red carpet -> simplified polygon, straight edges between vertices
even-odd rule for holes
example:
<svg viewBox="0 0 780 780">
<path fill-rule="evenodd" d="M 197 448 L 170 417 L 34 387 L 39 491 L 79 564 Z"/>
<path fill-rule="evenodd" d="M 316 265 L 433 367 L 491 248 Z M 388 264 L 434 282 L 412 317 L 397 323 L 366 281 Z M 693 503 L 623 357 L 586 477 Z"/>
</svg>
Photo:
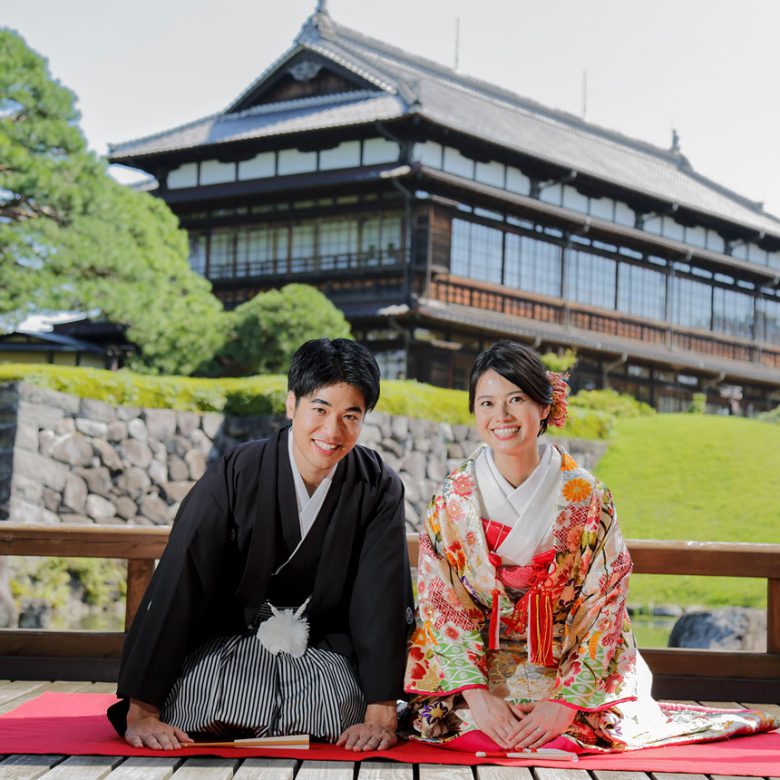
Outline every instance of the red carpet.
<svg viewBox="0 0 780 780">
<path fill-rule="evenodd" d="M 780 777 L 780 733 L 776 732 L 711 743 L 645 749 L 623 753 L 584 756 L 576 763 L 555 761 L 503 759 L 478 759 L 470 754 L 406 742 L 384 752 L 355 753 L 328 745 L 314 744 L 310 750 L 190 749 L 164 752 L 133 748 L 117 737 L 105 716 L 105 709 L 116 700 L 112 695 L 65 693 L 46 693 L 0 717 L 0 754 L 122 755 L 127 756 L 194 755 L 213 755 L 229 757 L 269 757 L 351 761 L 382 758 L 411 763 L 472 765 L 486 763 L 509 765 L 553 766 L 583 769 Z"/>
</svg>

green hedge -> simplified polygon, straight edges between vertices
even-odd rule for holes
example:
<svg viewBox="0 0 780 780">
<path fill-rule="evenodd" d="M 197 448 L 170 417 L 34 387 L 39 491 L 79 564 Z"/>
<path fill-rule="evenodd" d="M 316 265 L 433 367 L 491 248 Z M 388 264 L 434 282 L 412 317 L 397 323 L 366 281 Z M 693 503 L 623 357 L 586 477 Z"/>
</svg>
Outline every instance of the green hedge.
<svg viewBox="0 0 780 780">
<path fill-rule="evenodd" d="M 142 375 L 126 370 L 114 371 L 46 365 L 0 364 L 0 382 L 23 380 L 36 385 L 82 397 L 93 398 L 117 405 L 224 413 L 237 416 L 250 416 L 283 413 L 286 394 L 286 377 L 279 375 L 215 379 Z M 414 381 L 387 380 L 382 383 L 382 396 L 376 410 L 386 413 L 455 424 L 471 425 L 473 421 L 468 411 L 467 392 L 440 388 Z M 642 408 L 647 405 L 609 391 L 590 391 L 572 397 L 568 424 L 560 431 L 551 428 L 550 434 L 602 440 L 610 434 L 614 418 L 648 413 Z M 601 392 L 611 393 L 606 399 L 598 400 Z"/>
</svg>

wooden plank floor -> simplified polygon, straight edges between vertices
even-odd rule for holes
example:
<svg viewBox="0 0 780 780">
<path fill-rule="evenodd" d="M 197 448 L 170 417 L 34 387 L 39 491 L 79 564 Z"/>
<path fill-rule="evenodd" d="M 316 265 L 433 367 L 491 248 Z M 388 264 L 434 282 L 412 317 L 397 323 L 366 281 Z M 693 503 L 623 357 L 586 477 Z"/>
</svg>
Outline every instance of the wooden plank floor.
<svg viewBox="0 0 780 780">
<path fill-rule="evenodd" d="M 530 768 L 489 766 L 472 767 L 445 765 L 423 765 L 415 766 L 390 761 L 336 762 L 301 761 L 283 759 L 195 757 L 191 758 L 165 757 L 66 756 L 60 755 L 12 755 L 0 758 L 0 780 L 180 780 L 318 780 L 744 780 L 736 776 L 632 772 L 595 770 L 591 771 L 566 768 Z M 0 681 L 0 715 L 45 692 L 78 692 L 113 693 L 116 686 L 112 683 Z M 780 705 L 755 705 L 748 702 L 701 702 L 709 706 L 722 707 L 759 706 L 780 715 Z"/>
</svg>

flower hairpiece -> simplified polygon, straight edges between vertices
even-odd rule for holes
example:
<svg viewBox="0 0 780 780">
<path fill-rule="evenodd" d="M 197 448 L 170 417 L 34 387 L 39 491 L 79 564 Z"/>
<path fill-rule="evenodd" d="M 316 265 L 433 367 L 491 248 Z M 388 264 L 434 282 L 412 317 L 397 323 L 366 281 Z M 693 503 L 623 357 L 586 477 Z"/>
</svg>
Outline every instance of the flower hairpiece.
<svg viewBox="0 0 780 780">
<path fill-rule="evenodd" d="M 567 405 L 567 399 L 569 388 L 567 381 L 569 374 L 547 371 L 547 376 L 552 388 L 552 398 L 550 406 L 550 410 L 547 419 L 548 425 L 560 428 L 565 424 L 568 412 Z"/>
</svg>

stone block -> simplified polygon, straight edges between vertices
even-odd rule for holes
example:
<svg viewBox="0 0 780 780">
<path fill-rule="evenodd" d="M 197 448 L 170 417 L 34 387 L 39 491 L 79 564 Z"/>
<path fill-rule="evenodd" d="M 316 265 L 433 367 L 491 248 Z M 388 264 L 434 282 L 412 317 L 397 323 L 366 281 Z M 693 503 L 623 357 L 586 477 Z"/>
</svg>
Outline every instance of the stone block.
<svg viewBox="0 0 780 780">
<path fill-rule="evenodd" d="M 468 439 L 470 434 L 470 430 L 468 426 L 462 425 L 454 425 L 452 431 L 453 429 L 453 437 L 456 442 L 464 442 Z"/>
<path fill-rule="evenodd" d="M 116 407 L 116 419 L 126 422 L 139 417 L 141 413 L 141 409 L 137 407 L 124 406 Z"/>
<path fill-rule="evenodd" d="M 112 471 L 118 471 L 122 469 L 124 465 L 120 456 L 114 447 L 106 439 L 93 439 L 92 444 L 94 450 L 97 454 L 100 462 L 107 468 Z"/>
<path fill-rule="evenodd" d="M 58 512 L 62 499 L 62 495 L 59 491 L 43 486 L 42 493 L 41 503 L 48 511 L 56 513 Z"/>
<path fill-rule="evenodd" d="M 422 453 L 413 451 L 404 457 L 401 463 L 401 469 L 417 478 L 423 478 L 426 472 L 426 456 Z"/>
<path fill-rule="evenodd" d="M 38 430 L 43 429 L 52 429 L 64 416 L 63 410 L 59 408 L 26 401 L 20 401 L 18 409 L 18 420 L 30 425 Z"/>
<path fill-rule="evenodd" d="M 38 435 L 38 450 L 40 454 L 48 458 L 50 457 L 51 449 L 54 443 L 58 441 L 60 437 L 51 430 L 43 430 Z"/>
<path fill-rule="evenodd" d="M 146 424 L 151 437 L 163 442 L 170 438 L 176 433 L 177 425 L 177 412 L 165 409 L 146 409 L 144 413 Z"/>
<path fill-rule="evenodd" d="M 85 481 L 89 493 L 97 494 L 108 499 L 112 494 L 112 490 L 113 486 L 110 472 L 107 467 L 101 466 L 75 470 L 76 474 Z"/>
<path fill-rule="evenodd" d="M 98 522 L 101 522 L 116 515 L 116 509 L 114 503 L 103 497 L 95 494 L 89 494 L 86 500 L 86 514 Z"/>
<path fill-rule="evenodd" d="M 92 461 L 93 453 L 92 445 L 88 439 L 79 433 L 71 433 L 58 438 L 52 445 L 50 449 L 50 456 L 56 460 L 60 461 L 72 467 L 89 465 Z"/>
<path fill-rule="evenodd" d="M 110 423 L 116 419 L 116 411 L 114 406 L 100 400 L 87 398 L 81 398 L 80 412 L 79 416 L 89 418 L 106 423 Z"/>
<path fill-rule="evenodd" d="M 217 413 L 206 413 L 201 416 L 201 427 L 203 431 L 212 441 L 222 429 L 224 424 L 224 415 Z"/>
<path fill-rule="evenodd" d="M 151 481 L 147 472 L 140 468 L 136 467 L 130 467 L 121 473 L 116 482 L 117 488 L 122 491 L 128 496 L 135 499 L 139 499 L 151 487 Z"/>
<path fill-rule="evenodd" d="M 168 452 L 164 443 L 156 440 L 150 440 L 148 443 L 152 451 L 154 460 L 166 464 Z"/>
<path fill-rule="evenodd" d="M 31 479 L 18 473 L 14 473 L 11 482 L 11 487 L 13 494 L 23 500 L 34 504 L 38 504 L 42 503 L 43 484 L 37 479 Z"/>
<path fill-rule="evenodd" d="M 399 442 L 391 438 L 386 438 L 381 442 L 381 446 L 375 448 L 383 455 L 389 452 L 396 456 L 396 458 L 401 458 L 404 454 L 404 448 Z"/>
<path fill-rule="evenodd" d="M 127 520 L 129 520 L 135 517 L 137 513 L 137 506 L 135 501 L 126 496 L 121 496 L 116 498 L 114 503 L 117 513 L 117 515 Z"/>
<path fill-rule="evenodd" d="M 445 465 L 444 460 L 429 456 L 427 462 L 425 475 L 428 479 L 436 482 L 440 482 L 446 476 L 445 471 Z"/>
<path fill-rule="evenodd" d="M 26 383 L 22 383 L 20 387 L 20 396 L 25 400 L 29 402 L 46 406 L 57 408 L 70 415 L 76 415 L 79 411 L 81 399 L 76 396 Z"/>
<path fill-rule="evenodd" d="M 119 451 L 123 457 L 130 465 L 145 469 L 149 466 L 152 460 L 152 453 L 148 445 L 144 442 L 137 439 L 127 439 L 119 444 Z"/>
<path fill-rule="evenodd" d="M 206 457 L 201 450 L 192 450 L 185 454 L 184 460 L 188 468 L 189 475 L 189 479 L 196 481 L 205 473 L 206 467 Z"/>
<path fill-rule="evenodd" d="M 417 479 L 414 476 L 404 473 L 402 475 L 402 480 L 405 490 L 405 498 L 407 502 L 414 504 L 420 500 L 420 493 Z"/>
<path fill-rule="evenodd" d="M 144 442 L 148 440 L 149 436 L 148 428 L 143 420 L 137 418 L 130 420 L 127 424 L 127 428 L 129 437 Z"/>
<path fill-rule="evenodd" d="M 67 468 L 60 464 L 40 455 L 22 450 L 17 450 L 14 459 L 14 471 L 22 476 L 41 482 L 45 485 L 59 491 L 63 490 L 69 472 Z"/>
<path fill-rule="evenodd" d="M 127 423 L 117 420 L 108 424 L 106 436 L 109 442 L 118 442 L 129 437 Z"/>
<path fill-rule="evenodd" d="M 91 518 L 81 514 L 73 513 L 62 513 L 60 516 L 61 522 L 66 524 L 85 525 L 90 525 L 95 523 Z"/>
<path fill-rule="evenodd" d="M 155 459 L 153 460 L 148 469 L 148 473 L 153 483 L 163 487 L 168 480 L 168 472 L 167 465 Z"/>
<path fill-rule="evenodd" d="M 164 443 L 167 451 L 170 454 L 174 454 L 182 458 L 192 447 L 192 443 L 189 438 L 182 436 L 175 436 L 170 438 Z"/>
<path fill-rule="evenodd" d="M 88 492 L 88 487 L 86 481 L 79 476 L 73 473 L 68 475 L 63 493 L 63 502 L 66 507 L 72 510 L 76 513 L 82 513 L 85 511 Z"/>
<path fill-rule="evenodd" d="M 76 418 L 75 423 L 76 430 L 85 435 L 91 437 L 98 437 L 103 438 L 107 436 L 107 424 L 103 422 L 92 420 L 88 418 Z"/>
<path fill-rule="evenodd" d="M 194 412 L 181 411 L 176 413 L 176 429 L 179 434 L 184 436 L 188 436 L 195 430 L 199 428 L 200 418 L 198 414 Z"/>
<path fill-rule="evenodd" d="M 70 417 L 64 417 L 56 423 L 53 429 L 54 432 L 58 437 L 66 434 L 76 432 L 76 424 L 74 418 Z"/>
<path fill-rule="evenodd" d="M 712 650 L 766 652 L 766 633 L 767 619 L 765 610 L 734 607 L 726 607 L 703 611 L 689 612 L 682 615 L 674 625 L 668 643 L 669 647 L 703 648 Z"/>
<path fill-rule="evenodd" d="M 200 430 L 195 430 L 191 435 L 191 440 L 194 447 L 206 456 L 210 454 L 213 448 L 213 441 Z"/>
<path fill-rule="evenodd" d="M 38 452 L 38 433 L 34 427 L 26 423 L 21 422 L 15 428 L 16 433 L 14 446 L 32 452 Z"/>
<path fill-rule="evenodd" d="M 169 522 L 168 507 L 167 503 L 158 496 L 154 495 L 145 495 L 142 499 L 140 505 L 141 515 L 145 516 L 156 525 L 164 525 Z"/>
<path fill-rule="evenodd" d="M 395 416 L 390 419 L 391 436 L 397 441 L 402 442 L 407 437 L 409 430 L 408 418 L 401 416 Z"/>
<path fill-rule="evenodd" d="M 431 444 L 430 439 L 426 437 L 416 437 L 413 442 L 413 450 L 421 453 L 425 453 L 429 452 Z"/>
<path fill-rule="evenodd" d="M 383 438 L 383 436 L 380 428 L 372 422 L 365 422 L 362 428 L 358 441 L 362 444 L 371 447 L 380 444 Z"/>
<path fill-rule="evenodd" d="M 44 507 L 23 500 L 17 497 L 12 496 L 9 503 L 9 513 L 8 520 L 12 523 L 34 523 L 57 524 L 60 522 L 58 515 Z"/>
<path fill-rule="evenodd" d="M 445 442 L 449 442 L 454 439 L 452 427 L 449 423 L 438 423 L 437 428 L 437 432 L 439 437 Z"/>
<path fill-rule="evenodd" d="M 194 484 L 192 481 L 186 480 L 187 481 L 167 482 L 163 487 L 166 497 L 170 501 L 176 503 L 180 502 L 189 492 Z"/>
<path fill-rule="evenodd" d="M 451 459 L 461 459 L 465 458 L 465 454 L 464 449 L 462 443 L 456 442 L 452 442 L 447 445 L 447 457 Z"/>
<path fill-rule="evenodd" d="M 173 481 L 180 481 L 188 479 L 189 475 L 189 469 L 185 461 L 176 454 L 169 455 L 167 460 L 168 478 Z"/>
</svg>

